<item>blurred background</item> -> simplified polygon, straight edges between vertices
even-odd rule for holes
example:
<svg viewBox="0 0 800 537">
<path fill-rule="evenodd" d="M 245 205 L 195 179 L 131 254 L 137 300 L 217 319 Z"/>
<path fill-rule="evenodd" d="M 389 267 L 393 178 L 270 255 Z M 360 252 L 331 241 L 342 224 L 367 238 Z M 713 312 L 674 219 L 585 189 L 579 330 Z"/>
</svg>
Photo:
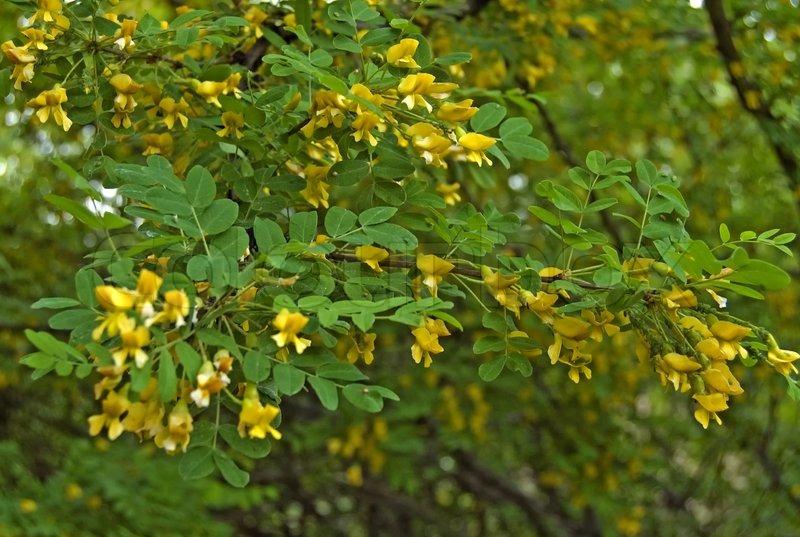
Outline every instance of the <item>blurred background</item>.
<svg viewBox="0 0 800 537">
<path fill-rule="evenodd" d="M 637 361 L 632 340 L 595 357 L 593 380 L 575 385 L 544 357 L 527 379 L 507 371 L 490 385 L 480 381 L 471 347 L 478 333 L 458 333 L 447 339 L 446 351 L 430 370 L 411 366 L 408 335 L 382 331 L 369 376 L 394 388 L 404 401 L 373 417 L 348 406 L 333 415 L 321 409 L 312 393 L 290 399 L 282 409 L 284 441 L 274 443 L 271 456 L 253 463 L 251 485 L 239 491 L 214 478 L 183 482 L 178 461 L 125 436 L 113 443 L 88 436 L 86 418 L 97 411 L 90 384 L 51 376 L 33 381 L 17 360 L 30 350 L 23 329 L 50 330 L 45 313 L 29 305 L 42 296 L 73 296 L 75 270 L 103 239 L 42 200 L 48 192 L 82 200 L 55 160 L 62 159 L 79 170 L 92 140 L 90 130 L 63 132 L 35 126 L 4 70 L 0 119 L 0 460 L 0 536 L 456 535 L 751 536 L 795 535 L 800 525 L 800 465 L 797 440 L 798 404 L 786 395 L 786 382 L 765 365 L 737 371 L 746 393 L 724 415 L 725 425 L 704 431 L 693 419 L 691 401 L 661 387 L 651 368 Z M 730 1 L 723 4 L 739 59 L 720 54 L 712 21 L 720 2 L 684 1 L 427 1 L 417 18 L 437 53 L 470 51 L 474 59 L 454 75 L 481 89 L 473 94 L 479 101 L 518 87 L 514 113 L 528 115 L 551 150 L 550 160 L 509 171 L 493 166 L 493 188 L 479 189 L 471 178 L 456 178 L 477 207 L 491 199 L 500 209 L 520 212 L 527 226 L 520 241 L 556 258 L 559 246 L 550 244 L 524 209 L 536 202 L 536 180 L 566 177 L 566 170 L 593 148 L 627 159 L 647 158 L 679 177 L 691 212 L 689 227 L 693 236 L 718 245 L 718 225 L 724 221 L 735 235 L 746 230 L 797 231 L 800 202 L 800 11 L 797 0 Z M 761 301 L 731 298 L 729 309 L 772 330 L 784 348 L 798 349 L 798 288 L 796 284 Z M 19 17 L 33 8 L 22 1 L 0 3 L 0 41 L 17 38 Z M 121 2 L 116 11 L 170 19 L 176 6 L 168 1 Z M 752 252 L 798 276 L 798 260 L 759 248 Z M 735 87 L 728 75 L 732 60 L 747 76 L 747 87 Z M 622 219 L 608 223 L 624 242 L 627 232 Z M 479 320 L 480 311 L 463 312 L 462 323 Z"/>
</svg>

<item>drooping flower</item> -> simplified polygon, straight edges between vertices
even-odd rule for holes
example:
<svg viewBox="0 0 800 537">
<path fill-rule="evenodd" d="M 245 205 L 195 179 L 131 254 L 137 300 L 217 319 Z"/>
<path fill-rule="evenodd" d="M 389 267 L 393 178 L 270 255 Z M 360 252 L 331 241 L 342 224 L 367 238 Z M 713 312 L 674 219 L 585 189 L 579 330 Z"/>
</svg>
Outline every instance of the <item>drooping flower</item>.
<svg viewBox="0 0 800 537">
<path fill-rule="evenodd" d="M 309 111 L 310 117 L 309 121 L 301 130 L 306 137 L 310 138 L 316 129 L 322 129 L 332 125 L 338 128 L 342 126 L 344 118 L 344 110 L 346 110 L 347 106 L 344 96 L 331 90 L 319 90 L 314 93 L 312 100 L 311 107 Z"/>
<path fill-rule="evenodd" d="M 134 48 L 135 44 L 132 37 L 136 30 L 138 25 L 138 20 L 128 18 L 122 21 L 120 29 L 117 30 L 114 37 L 116 38 L 114 42 L 118 47 L 119 49 L 127 52 Z"/>
<path fill-rule="evenodd" d="M 694 415 L 695 419 L 702 425 L 706 430 L 712 417 L 720 426 L 722 422 L 717 413 L 726 410 L 728 407 L 727 400 L 728 396 L 722 393 L 714 393 L 712 394 L 696 394 L 692 397 L 699 403 L 699 407 L 695 410 Z"/>
<path fill-rule="evenodd" d="M 111 120 L 113 125 L 117 128 L 123 127 L 128 129 L 132 123 L 130 117 L 138 103 L 137 103 L 133 95 L 143 87 L 134 81 L 128 74 L 120 73 L 110 78 L 109 81 L 114 88 L 117 94 L 114 99 L 114 115 Z"/>
<path fill-rule="evenodd" d="M 455 265 L 435 255 L 430 254 L 417 257 L 417 267 L 423 275 L 423 284 L 430 289 L 431 294 L 438 297 L 438 286 L 446 275 L 455 268 Z"/>
<path fill-rule="evenodd" d="M 374 147 L 378 145 L 378 140 L 373 133 L 373 129 L 376 129 L 380 132 L 385 132 L 387 127 L 383 119 L 373 112 L 366 111 L 357 115 L 353 121 L 351 126 L 354 131 L 351 135 L 357 141 L 365 141 Z"/>
<path fill-rule="evenodd" d="M 389 48 L 387 52 L 387 62 L 392 66 L 409 69 L 420 67 L 413 58 L 413 56 L 419 46 L 419 42 L 415 39 L 411 38 L 406 38 Z"/>
<path fill-rule="evenodd" d="M 210 396 L 221 391 L 230 383 L 230 379 L 226 373 L 230 371 L 233 361 L 227 350 L 223 350 L 216 353 L 214 362 L 206 361 L 201 367 L 196 377 L 196 384 L 197 388 L 190 393 L 190 397 L 198 407 L 204 408 L 209 406 L 210 400 Z"/>
<path fill-rule="evenodd" d="M 347 352 L 347 359 L 349 363 L 355 363 L 361 357 L 366 365 L 370 365 L 374 359 L 375 342 L 377 335 L 373 333 L 365 333 L 358 331 L 352 331 L 351 334 L 352 345 Z"/>
<path fill-rule="evenodd" d="M 591 333 L 589 337 L 597 342 L 602 341 L 604 333 L 609 336 L 613 336 L 620 332 L 620 328 L 612 323 L 616 317 L 611 312 L 604 310 L 599 313 L 589 310 L 582 310 L 582 318 L 592 325 Z"/>
<path fill-rule="evenodd" d="M 241 114 L 229 111 L 221 113 L 221 120 L 224 127 L 216 133 L 221 137 L 235 137 L 240 140 L 244 135 L 241 129 L 244 125 L 244 119 Z"/>
<path fill-rule="evenodd" d="M 544 291 L 539 291 L 535 294 L 524 289 L 520 294 L 522 299 L 528 308 L 532 311 L 546 324 L 552 324 L 555 319 L 556 313 L 553 306 L 558 299 L 560 295 L 548 293 Z"/>
<path fill-rule="evenodd" d="M 431 354 L 437 354 L 445 351 L 438 340 L 439 335 L 430 331 L 425 325 L 411 331 L 415 338 L 415 342 L 411 345 L 412 357 L 416 363 L 423 362 L 424 367 L 429 367 L 432 362 L 432 358 Z"/>
<path fill-rule="evenodd" d="M 463 199 L 458 191 L 462 188 L 459 183 L 453 183 L 449 184 L 445 183 L 441 183 L 436 186 L 436 191 L 441 194 L 446 205 L 455 205 Z"/>
<path fill-rule="evenodd" d="M 306 181 L 306 188 L 299 192 L 309 204 L 316 208 L 321 205 L 327 209 L 329 206 L 329 199 L 330 195 L 328 190 L 330 185 L 324 181 L 331 166 L 308 165 L 304 169 L 304 173 Z"/>
<path fill-rule="evenodd" d="M 486 155 L 485 152 L 496 143 L 496 139 L 477 133 L 471 132 L 460 137 L 458 141 L 459 145 L 465 150 L 464 155 L 467 161 L 477 163 L 480 167 L 484 161 L 491 166 L 492 162 Z"/>
<path fill-rule="evenodd" d="M 451 123 L 462 123 L 467 121 L 473 117 L 477 112 L 478 108 L 472 106 L 473 100 L 471 99 L 466 99 L 456 103 L 447 102 L 440 105 L 436 113 L 436 117 L 444 121 L 447 121 Z"/>
<path fill-rule="evenodd" d="M 19 47 L 14 44 L 13 41 L 9 40 L 0 45 L 4 54 L 14 66 L 14 68 L 10 78 L 14 80 L 14 87 L 17 91 L 22 89 L 22 84 L 29 82 L 34 78 L 34 66 L 36 58 L 27 47 Z"/>
<path fill-rule="evenodd" d="M 180 399 L 170 413 L 167 419 L 167 425 L 155 435 L 154 441 L 157 446 L 164 449 L 169 454 L 173 454 L 180 450 L 185 452 L 190 440 L 190 435 L 193 429 L 193 419 L 188 409 L 188 406 L 185 400 Z"/>
<path fill-rule="evenodd" d="M 447 163 L 443 160 L 451 150 L 453 144 L 451 140 L 444 136 L 443 131 L 426 122 L 418 122 L 406 129 L 406 134 L 411 137 L 412 145 L 419 151 L 421 155 L 428 163 L 445 168 L 447 167 Z M 456 182 L 456 190 L 459 188 Z"/>
<path fill-rule="evenodd" d="M 308 323 L 309 319 L 301 313 L 297 312 L 291 313 L 284 307 L 272 321 L 272 325 L 280 332 L 271 336 L 281 348 L 293 343 L 298 354 L 302 354 L 307 347 L 311 345 L 311 341 L 309 339 L 298 337 L 298 335 Z"/>
<path fill-rule="evenodd" d="M 207 81 L 198 82 L 195 88 L 196 93 L 205 99 L 207 103 L 209 103 L 221 108 L 222 106 L 219 100 L 219 96 L 223 94 L 227 89 L 227 85 L 225 82 Z"/>
<path fill-rule="evenodd" d="M 144 326 L 136 326 L 134 319 L 126 318 L 125 322 L 119 324 L 121 347 L 112 353 L 112 357 L 116 365 L 120 366 L 124 365 L 128 358 L 133 358 L 137 367 L 142 368 L 146 363 L 148 359 L 148 354 L 142 349 L 150 343 L 151 336 L 148 327 Z"/>
<path fill-rule="evenodd" d="M 113 441 L 125 431 L 120 417 L 127 411 L 131 404 L 127 397 L 127 386 L 119 393 L 110 390 L 102 404 L 102 413 L 88 417 L 89 431 L 92 436 L 97 436 L 104 428 L 108 428 L 108 438 Z"/>
<path fill-rule="evenodd" d="M 280 409 L 274 405 L 268 404 L 265 406 L 260 402 L 256 385 L 252 383 L 248 383 L 246 388 L 241 410 L 239 415 L 238 432 L 241 437 L 249 436 L 251 438 L 265 439 L 267 434 L 269 434 L 278 441 L 282 437 L 281 433 L 270 424 L 280 413 Z"/>
<path fill-rule="evenodd" d="M 773 365 L 780 374 L 787 376 L 793 373 L 798 374 L 798 369 L 794 363 L 800 358 L 800 354 L 794 351 L 781 349 L 776 346 L 769 348 L 767 358 L 768 362 Z"/>
<path fill-rule="evenodd" d="M 61 126 L 67 132 L 73 123 L 68 117 L 62 106 L 68 99 L 66 91 L 63 87 L 56 85 L 53 89 L 43 91 L 37 96 L 26 103 L 27 105 L 37 109 L 36 116 L 42 123 L 46 122 L 51 115 L 57 125 Z"/>
<path fill-rule="evenodd" d="M 370 245 L 363 245 L 365 246 L 360 246 L 355 249 L 355 255 L 358 260 L 366 264 L 378 273 L 383 271 L 379 264 L 382 261 L 389 257 L 389 253 L 387 250 Z"/>
<path fill-rule="evenodd" d="M 447 83 L 435 82 L 435 76 L 428 73 L 419 73 L 417 74 L 409 75 L 402 79 L 398 85 L 397 90 L 400 94 L 407 95 L 402 101 L 410 111 L 417 107 L 423 107 L 430 113 L 433 109 L 432 105 L 424 97 L 429 96 L 439 99 L 444 98 L 451 92 L 459 86 L 454 83 Z"/>
<path fill-rule="evenodd" d="M 174 140 L 170 133 L 166 132 L 161 134 L 153 133 L 148 133 L 143 135 L 142 140 L 145 145 L 145 149 L 142 154 L 145 156 L 154 155 L 158 154 L 167 156 L 171 154 L 174 146 Z"/>
<path fill-rule="evenodd" d="M 184 114 L 189 110 L 189 106 L 183 97 L 177 102 L 171 97 L 165 97 L 159 101 L 159 107 L 163 115 L 163 120 L 168 129 L 172 129 L 177 119 L 185 129 L 188 125 L 188 117 Z"/>
<path fill-rule="evenodd" d="M 515 313 L 516 317 L 520 315 L 520 297 L 518 292 L 513 286 L 519 280 L 519 276 L 503 276 L 500 271 L 492 272 L 489 268 L 484 266 L 482 272 L 485 285 L 487 286 L 495 299 L 503 306 L 507 309 Z"/>
<path fill-rule="evenodd" d="M 163 307 L 161 311 L 157 313 L 152 317 L 146 320 L 146 326 L 162 323 L 175 323 L 176 328 L 186 325 L 186 319 L 190 310 L 190 302 L 188 297 L 184 291 L 180 290 L 171 290 L 164 293 Z"/>
</svg>

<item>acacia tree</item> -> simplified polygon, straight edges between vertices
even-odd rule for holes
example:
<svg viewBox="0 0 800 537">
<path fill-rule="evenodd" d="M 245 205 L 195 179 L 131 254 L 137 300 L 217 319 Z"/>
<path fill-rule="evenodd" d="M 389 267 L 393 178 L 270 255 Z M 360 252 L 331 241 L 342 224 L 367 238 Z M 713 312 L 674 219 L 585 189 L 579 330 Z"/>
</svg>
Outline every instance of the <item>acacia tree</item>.
<svg viewBox="0 0 800 537">
<path fill-rule="evenodd" d="M 86 203 L 55 193 L 45 197 L 54 207 L 102 234 L 104 241 L 75 276 L 76 297 L 42 298 L 33 307 L 62 310 L 50 317 L 51 329 L 70 331 L 64 341 L 43 330 L 26 332 L 37 351 L 22 358 L 35 375 L 92 377 L 100 411 L 88 418 L 89 433 L 115 439 L 127 433 L 176 455 L 184 478 L 200 478 L 217 471 L 233 486 L 247 486 L 251 471 L 262 481 L 270 476 L 269 466 L 251 460 L 266 457 L 286 427 L 329 411 L 334 431 L 321 420 L 295 429 L 295 453 L 325 445 L 346 462 L 345 481 L 369 489 L 371 476 L 383 474 L 409 492 L 425 480 L 409 471 L 426 451 L 420 437 L 445 445 L 462 473 L 458 487 L 475 491 L 487 488 L 516 505 L 536 533 L 547 534 L 568 520 L 578 532 L 602 528 L 575 488 L 561 489 L 563 463 L 536 479 L 552 506 L 562 492 L 575 498 L 550 520 L 544 505 L 496 475 L 465 448 L 504 431 L 513 446 L 515 426 L 557 422 L 557 417 L 515 411 L 529 400 L 555 401 L 562 384 L 575 383 L 589 424 L 592 402 L 601 401 L 609 409 L 631 404 L 646 382 L 669 387 L 692 401 L 694 418 L 706 429 L 744 392 L 735 363 L 776 370 L 796 397 L 796 352 L 782 349 L 767 329 L 723 309 L 728 296 L 756 297 L 789 284 L 787 272 L 752 255 L 752 243 L 791 254 L 792 233 L 743 231 L 735 237 L 723 222 L 714 241 L 692 238 L 690 213 L 677 179 L 663 163 L 607 157 L 602 144 L 578 161 L 565 146 L 534 88 L 550 67 L 547 54 L 519 51 L 514 89 L 493 89 L 508 73 L 503 50 L 453 51 L 459 41 L 442 37 L 453 24 L 448 8 L 408 2 L 292 2 L 215 4 L 213 11 L 180 7 L 164 22 L 149 14 L 129 16 L 105 3 L 42 0 L 34 7 L 22 2 L 25 18 L 19 35 L 1 46 L 11 65 L 4 75 L 39 121 L 69 133 L 81 129 L 91 141 L 81 163 L 58 162 Z M 532 179 L 536 200 L 522 215 L 490 201 L 499 180 L 550 156 L 528 116 L 540 113 L 556 147 L 572 162 L 565 179 Z M 518 17 L 512 30 L 535 38 L 551 24 L 555 31 L 596 33 L 591 17 L 571 21 L 523 16 L 530 7 L 511 2 L 501 8 Z M 477 6 L 455 13 L 459 24 L 486 24 L 500 7 Z M 615 463 L 596 454 L 577 457 L 588 474 Z M 634 511 L 617 519 L 619 531 L 632 534 L 643 516 Z M 491 398 L 486 383 L 516 390 L 513 400 Z M 584 388 L 596 372 L 622 385 Z M 580 428 L 541 442 L 581 442 Z M 111 208 L 98 187 L 115 190 Z M 492 428 L 488 417 L 496 415 L 505 427 Z M 471 72 L 472 54 L 483 58 Z"/>
</svg>

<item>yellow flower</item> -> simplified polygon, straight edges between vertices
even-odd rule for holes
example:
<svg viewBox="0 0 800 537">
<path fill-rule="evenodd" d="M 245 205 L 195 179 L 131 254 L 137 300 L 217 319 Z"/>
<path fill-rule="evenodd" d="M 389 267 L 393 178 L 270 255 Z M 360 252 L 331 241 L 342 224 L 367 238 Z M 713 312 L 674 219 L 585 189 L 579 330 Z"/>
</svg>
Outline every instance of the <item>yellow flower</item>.
<svg viewBox="0 0 800 537">
<path fill-rule="evenodd" d="M 376 114 L 372 112 L 365 111 L 357 115 L 350 126 L 356 131 L 351 134 L 356 141 L 360 141 L 365 140 L 373 147 L 377 146 L 378 141 L 371 131 L 377 128 L 378 132 L 385 132 L 387 127 L 383 119 Z"/>
<path fill-rule="evenodd" d="M 163 155 L 171 155 L 174 144 L 173 138 L 168 132 L 159 134 L 154 133 L 150 133 L 143 135 L 142 140 L 146 147 L 142 154 L 145 156 L 158 154 Z"/>
<path fill-rule="evenodd" d="M 193 429 L 193 418 L 189 412 L 187 403 L 181 398 L 169 414 L 166 427 L 159 431 L 155 436 L 154 441 L 157 446 L 164 449 L 169 454 L 173 454 L 180 450 L 185 452 L 190 440 L 190 434 Z"/>
<path fill-rule="evenodd" d="M 271 336 L 281 348 L 286 346 L 287 344 L 294 343 L 296 352 L 301 355 L 311 343 L 310 339 L 300 338 L 296 335 L 304 329 L 309 319 L 301 313 L 290 313 L 287 308 L 283 308 L 272 322 L 272 324 L 280 333 Z"/>
<path fill-rule="evenodd" d="M 378 248 L 371 245 L 363 245 L 365 246 L 360 246 L 355 249 L 355 255 L 358 260 L 366 264 L 377 272 L 383 272 L 382 268 L 379 266 L 379 262 L 389 258 L 389 252 L 382 248 Z"/>
<path fill-rule="evenodd" d="M 602 341 L 603 337 L 603 332 L 609 336 L 613 336 L 620 332 L 620 328 L 612 323 L 615 319 L 614 315 L 606 310 L 604 310 L 598 314 L 593 311 L 583 309 L 582 314 L 583 319 L 590 323 L 592 326 L 590 338 L 596 341 Z"/>
<path fill-rule="evenodd" d="M 110 391 L 102 403 L 102 414 L 94 415 L 88 418 L 90 436 L 96 436 L 101 432 L 103 428 L 108 428 L 108 438 L 113 441 L 120 436 L 124 430 L 121 420 L 121 416 L 127 411 L 131 404 L 126 395 L 127 387 L 120 393 Z"/>
<path fill-rule="evenodd" d="M 55 23 L 56 29 L 51 29 L 51 35 L 54 37 L 70 27 L 69 19 L 62 15 L 63 8 L 60 0 L 38 0 L 38 10 L 32 15 L 28 21 L 29 25 L 31 25 L 38 20 L 48 23 Z"/>
<path fill-rule="evenodd" d="M 132 37 L 136 30 L 139 22 L 134 19 L 126 19 L 121 22 L 121 28 L 117 30 L 114 37 L 118 38 L 114 42 L 120 50 L 128 51 L 136 46 L 132 38 Z"/>
<path fill-rule="evenodd" d="M 210 361 L 205 361 L 201 367 L 196 377 L 196 382 L 197 388 L 190 393 L 190 397 L 198 407 L 204 408 L 209 406 L 210 400 L 210 396 L 221 391 L 231 382 L 225 371 L 220 370 Z M 231 362 L 229 354 L 224 363 L 229 370 Z"/>
<path fill-rule="evenodd" d="M 145 321 L 146 326 L 150 326 L 158 323 L 175 323 L 176 329 L 186 324 L 185 317 L 189 314 L 190 306 L 189 298 L 183 290 L 169 290 L 164 295 L 164 300 L 163 309 L 152 317 Z"/>
<path fill-rule="evenodd" d="M 223 137 L 228 136 L 240 139 L 244 136 L 241 129 L 244 125 L 244 119 L 242 115 L 234 112 L 227 111 L 222 113 L 221 120 L 224 128 L 216 132 L 218 136 Z"/>
<path fill-rule="evenodd" d="M 591 325 L 588 323 L 575 317 L 564 317 L 554 321 L 552 327 L 554 335 L 554 343 L 548 347 L 548 355 L 551 360 L 551 364 L 555 364 L 561 356 L 562 346 L 577 352 L 577 343 L 589 337 L 591 330 Z"/>
<path fill-rule="evenodd" d="M 366 365 L 370 365 L 374 359 L 375 342 L 377 335 L 373 333 L 363 333 L 359 331 L 351 331 L 351 337 L 353 344 L 347 352 L 347 359 L 349 363 L 354 363 L 361 357 Z"/>
<path fill-rule="evenodd" d="M 128 289 L 122 289 L 106 285 L 95 287 L 95 295 L 98 301 L 99 305 L 109 312 L 119 312 L 131 310 L 136 302 L 136 295 Z"/>
<path fill-rule="evenodd" d="M 560 295 L 548 293 L 544 291 L 539 291 L 535 294 L 523 289 L 521 296 L 527 307 L 532 311 L 546 324 L 552 324 L 555 319 L 556 312 L 553 306 L 558 299 Z"/>
<path fill-rule="evenodd" d="M 461 147 L 466 150 L 465 155 L 466 160 L 477 164 L 481 167 L 484 160 L 490 166 L 493 162 L 486 156 L 485 151 L 491 147 L 496 143 L 495 139 L 486 136 L 478 133 L 467 133 L 459 138 L 458 142 Z"/>
<path fill-rule="evenodd" d="M 406 38 L 401 40 L 398 44 L 394 45 L 387 50 L 387 62 L 393 66 L 407 69 L 420 67 L 413 58 L 413 56 L 417 49 L 419 43 L 416 39 Z"/>
<path fill-rule="evenodd" d="M 330 185 L 324 181 L 331 166 L 326 166 L 308 165 L 304 170 L 306 182 L 306 188 L 299 192 L 307 202 L 317 209 L 321 205 L 326 208 L 330 207 L 328 199 L 330 195 L 328 191 Z"/>
<path fill-rule="evenodd" d="M 127 318 L 124 323 L 120 323 L 119 328 L 121 343 L 121 347 L 112 353 L 113 360 L 117 366 L 123 366 L 128 358 L 133 358 L 137 367 L 142 368 L 146 363 L 148 359 L 148 355 L 142 348 L 149 344 L 151 338 L 149 330 L 146 326 L 135 326 L 135 320 Z"/>
<path fill-rule="evenodd" d="M 258 396 L 258 392 L 255 384 L 248 383 L 245 392 L 245 396 L 242 403 L 242 408 L 239 415 L 238 432 L 241 437 L 248 436 L 252 438 L 264 439 L 268 433 L 277 440 L 281 439 L 281 433 L 269 424 L 280 414 L 280 409 L 270 404 L 263 406 L 260 401 Z"/>
<path fill-rule="evenodd" d="M 740 384 L 728 367 L 724 362 L 714 361 L 711 366 L 702 373 L 706 386 L 713 388 L 717 392 L 730 395 L 739 395 L 744 392 Z"/>
<path fill-rule="evenodd" d="M 268 16 L 263 10 L 256 6 L 251 6 L 244 15 L 244 18 L 250 23 L 250 27 L 253 31 L 256 38 L 260 38 L 264 36 L 261 26 L 261 24 L 267 20 Z"/>
<path fill-rule="evenodd" d="M 484 282 L 498 303 L 513 312 L 519 317 L 520 313 L 519 308 L 520 304 L 519 293 L 511 287 L 519 280 L 518 276 L 505 277 L 499 272 L 492 272 L 488 267 L 484 266 L 482 271 Z"/>
<path fill-rule="evenodd" d="M 29 498 L 25 498 L 20 500 L 19 504 L 20 510 L 24 513 L 33 513 L 38 509 L 38 505 L 36 501 Z"/>
<path fill-rule="evenodd" d="M 36 97 L 28 101 L 26 105 L 38 109 L 36 113 L 37 118 L 43 123 L 47 121 L 51 114 L 56 124 L 61 126 L 67 132 L 73 123 L 67 116 L 61 105 L 68 100 L 66 90 L 57 84 L 53 89 L 43 91 Z"/>
<path fill-rule="evenodd" d="M 478 108 L 472 106 L 473 100 L 471 99 L 466 99 L 456 103 L 442 103 L 439 107 L 436 113 L 436 117 L 444 121 L 447 121 L 451 123 L 462 123 L 467 121 L 478 112 Z"/>
<path fill-rule="evenodd" d="M 188 104 L 182 96 L 179 102 L 177 102 L 171 97 L 167 97 L 160 100 L 159 105 L 158 105 L 164 117 L 164 123 L 171 131 L 177 119 L 185 129 L 188 125 L 188 117 L 184 114 L 189 108 Z"/>
<path fill-rule="evenodd" d="M 427 163 L 446 168 L 447 166 L 443 159 L 450 152 L 453 145 L 452 141 L 444 136 L 443 131 L 426 122 L 418 122 L 406 129 L 406 134 L 410 136 L 413 145 L 420 153 Z M 456 183 L 456 190 L 460 187 Z"/>
<path fill-rule="evenodd" d="M 221 108 L 222 106 L 219 100 L 219 96 L 223 94 L 227 89 L 227 82 L 204 81 L 203 82 L 199 82 L 195 88 L 196 93 L 205 99 L 207 103 L 209 103 Z"/>
<path fill-rule="evenodd" d="M 800 354 L 794 351 L 787 350 L 776 347 L 771 347 L 768 351 L 767 359 L 769 363 L 773 365 L 780 374 L 787 376 L 793 373 L 797 374 L 798 370 L 794 362 L 800 359 Z"/>
<path fill-rule="evenodd" d="M 36 59 L 35 55 L 30 52 L 29 45 L 33 44 L 33 41 L 27 45 L 22 47 L 18 47 L 10 40 L 0 45 L 5 55 L 14 66 L 14 69 L 10 77 L 15 80 L 14 89 L 21 90 L 22 83 L 30 82 L 34 76 L 34 66 Z M 37 32 L 41 32 L 34 29 L 29 29 Z"/>
<path fill-rule="evenodd" d="M 431 96 L 438 99 L 444 98 L 452 91 L 459 86 L 454 83 L 440 83 L 434 82 L 435 76 L 428 73 L 418 73 L 420 74 L 409 75 L 402 79 L 397 88 L 399 93 L 407 95 L 402 101 L 410 111 L 419 106 L 426 108 L 428 112 L 432 112 L 433 106 L 425 100 L 424 96 Z"/>
<path fill-rule="evenodd" d="M 140 440 L 152 438 L 163 430 L 163 426 L 162 421 L 165 411 L 164 405 L 156 399 L 152 398 L 145 398 L 143 393 L 141 401 L 132 403 L 128 409 L 128 413 L 122 423 L 124 429 L 137 435 Z M 151 378 L 153 386 L 157 388 L 157 383 Z"/>
<path fill-rule="evenodd" d="M 455 265 L 437 256 L 429 254 L 417 257 L 417 267 L 424 276 L 423 284 L 429 288 L 433 296 L 438 296 L 438 286 L 446 275 L 455 268 Z"/>
<path fill-rule="evenodd" d="M 738 342 L 752 331 L 750 328 L 744 327 L 728 321 L 716 321 L 708 328 L 719 342 L 720 352 L 726 356 L 726 359 L 732 359 L 738 354 L 743 358 L 748 357 L 748 351 Z"/>
<path fill-rule="evenodd" d="M 687 356 L 675 352 L 671 352 L 663 356 L 663 361 L 672 369 L 681 373 L 685 373 L 694 372 L 702 368 L 701 364 L 698 363 Z"/>
<path fill-rule="evenodd" d="M 692 308 L 697 306 L 697 298 L 691 290 L 683 290 L 673 285 L 671 290 L 662 294 L 666 306 L 671 309 L 686 308 Z"/>
<path fill-rule="evenodd" d="M 343 95 L 330 90 L 318 90 L 313 97 L 311 107 L 309 111 L 310 117 L 309 121 L 301 130 L 306 137 L 311 137 L 316 128 L 322 129 L 332 125 L 338 128 L 342 126 L 344 118 L 344 110 L 348 107 Z"/>
<path fill-rule="evenodd" d="M 704 429 L 707 429 L 710 419 L 713 418 L 720 426 L 722 422 L 717 413 L 728 409 L 727 400 L 727 395 L 720 393 L 713 394 L 696 394 L 692 397 L 701 405 L 694 412 L 695 419 L 702 425 Z"/>
<path fill-rule="evenodd" d="M 458 192 L 462 186 L 458 183 L 449 184 L 445 183 L 441 183 L 436 186 L 436 191 L 441 194 L 446 205 L 454 205 L 462 200 L 461 196 Z"/>
<path fill-rule="evenodd" d="M 422 326 L 411 331 L 415 338 L 415 341 L 411 349 L 412 353 L 412 357 L 417 364 L 423 361 L 424 367 L 429 367 L 432 362 L 431 353 L 436 354 L 440 353 L 444 351 L 443 347 L 439 344 L 438 339 L 439 335 L 430 331 L 427 326 Z"/>
</svg>

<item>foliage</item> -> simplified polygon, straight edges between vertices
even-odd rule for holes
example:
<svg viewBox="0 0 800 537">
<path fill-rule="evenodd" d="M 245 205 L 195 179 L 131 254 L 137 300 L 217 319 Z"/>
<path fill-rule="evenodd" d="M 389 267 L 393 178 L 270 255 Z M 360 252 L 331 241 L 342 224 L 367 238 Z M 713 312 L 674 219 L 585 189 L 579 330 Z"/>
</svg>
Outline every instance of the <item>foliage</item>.
<svg viewBox="0 0 800 537">
<path fill-rule="evenodd" d="M 559 11 L 525 18 L 531 7 L 519 2 L 493 3 L 473 13 L 449 13 L 447 4 L 364 1 L 241 3 L 179 8 L 162 21 L 147 12 L 135 17 L 103 2 L 42 0 L 36 7 L 20 1 L 25 27 L 2 47 L 11 65 L 0 75 L 23 99 L 41 130 L 54 123 L 61 136 L 83 132 L 86 150 L 79 158 L 52 162 L 67 182 L 44 197 L 54 213 L 79 223 L 101 241 L 74 276 L 74 291 L 34 302 L 34 310 L 53 310 L 47 328 L 24 332 L 35 350 L 21 359 L 37 379 L 49 374 L 92 380 L 100 409 L 88 418 L 89 433 L 114 440 L 126 433 L 181 458 L 171 466 L 187 481 L 217 475 L 234 488 L 254 483 L 256 494 L 273 478 L 312 493 L 330 485 L 330 474 L 302 456 L 326 451 L 338 459 L 339 485 L 400 502 L 395 525 L 406 511 L 421 511 L 409 531 L 422 532 L 437 517 L 405 499 L 424 489 L 447 509 L 441 527 L 494 531 L 530 526 L 532 532 L 641 532 L 649 491 L 638 487 L 623 508 L 615 506 L 621 466 L 633 482 L 657 454 L 635 448 L 643 437 L 658 447 L 674 435 L 697 439 L 687 421 L 666 422 L 671 410 L 658 385 L 679 391 L 705 429 L 770 368 L 784 377 L 795 399 L 798 352 L 782 349 L 759 319 L 725 309 L 727 300 L 757 299 L 791 284 L 777 253 L 790 255 L 794 232 L 740 230 L 714 223 L 715 235 L 704 234 L 679 178 L 658 153 L 622 158 L 636 142 L 624 137 L 592 140 L 580 162 L 566 149 L 546 111 L 547 96 L 533 92 L 556 68 L 560 45 L 571 47 L 569 35 L 594 36 L 612 52 L 594 17 L 559 18 Z M 796 123 L 790 113 L 758 116 L 762 95 L 741 94 L 791 181 L 783 151 Z M 326 512 L 353 513 L 348 503 L 311 507 L 298 500 L 307 532 L 324 532 Z M 565 173 L 541 174 L 551 154 L 531 120 L 537 115 L 569 165 Z M 476 508 L 474 496 L 485 490 L 507 502 L 485 517 L 459 521 L 458 508 Z M 681 520 L 686 527 L 725 523 L 726 503 L 707 520 L 701 511 Z M 529 460 L 534 472 L 509 482 L 497 477 L 498 467 L 518 465 Z M 510 170 L 524 170 L 531 192 L 514 195 Z M 572 399 L 580 402 L 570 424 L 559 425 L 560 408 Z M 291 505 L 292 491 L 266 491 L 276 505 Z M 705 477 L 686 463 L 684 490 Z M 690 447 L 667 456 L 697 461 L 703 456 Z M 269 523 L 296 527 L 288 508 Z M 287 462 L 285 469 L 269 465 L 273 449 Z M 454 23 L 482 30 L 453 36 Z M 657 528 L 666 511 L 652 513 L 647 526 Z M 625 435 L 610 449 L 603 446 L 610 434 Z M 747 425 L 737 445 L 748 446 Z M 791 108 L 780 96 L 775 110 Z M 745 462 L 727 461 L 738 473 Z M 777 121 L 787 134 L 770 131 Z M 772 473 L 771 487 L 784 487 Z"/>
</svg>

